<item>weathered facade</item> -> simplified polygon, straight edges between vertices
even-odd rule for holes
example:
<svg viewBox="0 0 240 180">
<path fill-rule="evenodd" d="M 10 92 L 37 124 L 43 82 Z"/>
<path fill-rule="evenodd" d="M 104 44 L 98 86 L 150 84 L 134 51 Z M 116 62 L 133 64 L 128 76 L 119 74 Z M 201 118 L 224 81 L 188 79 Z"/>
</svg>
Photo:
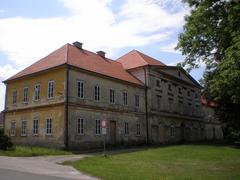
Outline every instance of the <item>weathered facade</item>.
<svg viewBox="0 0 240 180">
<path fill-rule="evenodd" d="M 81 43 L 74 43 L 74 45 L 67 44 L 34 64 L 5 81 L 6 86 L 5 123 L 5 133 L 9 135 L 15 143 L 24 144 L 82 149 L 96 148 L 102 146 L 104 138 L 101 132 L 101 121 L 106 119 L 107 127 L 106 143 L 110 145 L 135 145 L 149 143 L 157 144 L 164 143 L 174 143 L 182 141 L 196 141 L 209 139 L 222 139 L 221 124 L 215 120 L 210 120 L 205 116 L 207 106 L 203 106 L 200 97 L 200 85 L 188 74 L 181 68 L 166 65 L 137 51 L 132 51 L 115 61 L 106 58 L 104 52 L 93 53 L 83 49 Z"/>
</svg>

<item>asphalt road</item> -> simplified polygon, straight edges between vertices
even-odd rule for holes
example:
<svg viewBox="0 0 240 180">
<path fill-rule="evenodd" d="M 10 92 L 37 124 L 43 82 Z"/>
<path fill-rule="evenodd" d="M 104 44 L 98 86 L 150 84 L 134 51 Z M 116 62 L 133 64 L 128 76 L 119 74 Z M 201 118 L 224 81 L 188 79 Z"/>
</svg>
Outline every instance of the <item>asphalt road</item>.
<svg viewBox="0 0 240 180">
<path fill-rule="evenodd" d="M 58 177 L 42 175 L 34 174 L 30 173 L 22 172 L 6 169 L 0 169 L 0 180 L 69 180 L 69 179 Z"/>
</svg>

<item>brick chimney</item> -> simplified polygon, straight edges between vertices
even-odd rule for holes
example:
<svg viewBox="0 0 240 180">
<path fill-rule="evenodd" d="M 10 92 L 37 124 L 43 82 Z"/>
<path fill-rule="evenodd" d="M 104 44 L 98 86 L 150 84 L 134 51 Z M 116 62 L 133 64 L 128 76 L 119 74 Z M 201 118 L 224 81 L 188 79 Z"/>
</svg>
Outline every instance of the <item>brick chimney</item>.
<svg viewBox="0 0 240 180">
<path fill-rule="evenodd" d="M 107 54 L 103 51 L 97 51 L 97 54 L 102 57 L 105 58 L 105 54 Z"/>
<path fill-rule="evenodd" d="M 82 49 L 82 47 L 83 43 L 77 41 L 72 44 L 78 48 L 78 49 Z"/>
</svg>

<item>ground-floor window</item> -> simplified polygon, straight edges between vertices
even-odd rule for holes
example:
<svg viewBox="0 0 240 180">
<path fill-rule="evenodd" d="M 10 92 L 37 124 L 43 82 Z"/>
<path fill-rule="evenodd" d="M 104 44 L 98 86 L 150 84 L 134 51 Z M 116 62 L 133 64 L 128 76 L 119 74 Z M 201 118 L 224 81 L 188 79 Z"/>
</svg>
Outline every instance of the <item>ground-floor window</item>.
<svg viewBox="0 0 240 180">
<path fill-rule="evenodd" d="M 137 123 L 137 134 L 138 136 L 142 133 L 141 132 L 140 129 L 141 131 L 140 127 L 140 123 Z"/>
<path fill-rule="evenodd" d="M 78 118 L 77 121 L 77 127 L 76 125 L 77 129 L 77 134 L 84 134 L 84 126 L 83 122 L 84 124 L 84 119 L 82 118 Z"/>
<path fill-rule="evenodd" d="M 33 135 L 38 135 L 39 122 L 38 119 L 34 119 L 33 122 Z"/>
<path fill-rule="evenodd" d="M 21 126 L 21 136 L 26 136 L 27 134 L 27 121 L 25 120 L 23 120 Z"/>
<path fill-rule="evenodd" d="M 100 135 L 101 133 L 101 128 L 100 124 L 101 124 L 100 120 L 96 120 L 96 126 L 95 131 L 96 135 Z"/>
<path fill-rule="evenodd" d="M 16 122 L 14 121 L 11 122 L 11 127 L 10 134 L 11 136 L 15 136 L 16 134 Z"/>
<path fill-rule="evenodd" d="M 48 118 L 46 124 L 47 122 L 46 127 L 46 133 L 47 135 L 51 135 L 52 133 L 52 119 L 50 118 Z"/>
<path fill-rule="evenodd" d="M 175 127 L 173 126 L 171 126 L 171 137 L 174 137 L 175 135 Z"/>
<path fill-rule="evenodd" d="M 125 122 L 124 125 L 124 132 L 127 136 L 129 133 L 129 126 L 128 122 Z"/>
</svg>

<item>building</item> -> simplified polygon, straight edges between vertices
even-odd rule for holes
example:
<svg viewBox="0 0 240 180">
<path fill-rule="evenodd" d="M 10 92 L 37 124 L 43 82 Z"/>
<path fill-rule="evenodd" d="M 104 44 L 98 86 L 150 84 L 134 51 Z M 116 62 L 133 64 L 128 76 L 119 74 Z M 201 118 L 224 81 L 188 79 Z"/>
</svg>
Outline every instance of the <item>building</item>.
<svg viewBox="0 0 240 180">
<path fill-rule="evenodd" d="M 4 116 L 3 112 L 0 112 L 0 129 L 4 128 L 3 127 L 3 122 L 4 124 L 3 120 L 4 118 L 3 114 Z"/>
<path fill-rule="evenodd" d="M 104 137 L 101 132 L 101 120 L 107 120 L 107 129 L 106 142 L 110 145 L 133 145 L 149 143 L 157 144 L 184 141 L 194 141 L 207 139 L 208 131 L 213 129 L 206 129 L 207 126 L 222 130 L 219 122 L 205 121 L 200 100 L 200 92 L 201 86 L 188 74 L 181 67 L 169 66 L 138 51 L 134 50 L 114 61 L 105 57 L 105 53 L 101 51 L 94 53 L 82 48 L 82 43 L 76 42 L 72 44 L 67 44 L 3 82 L 6 84 L 5 124 L 5 133 L 9 135 L 15 143 L 81 149 L 96 148 L 102 146 Z M 214 137 L 221 138 L 221 132 Z"/>
</svg>

